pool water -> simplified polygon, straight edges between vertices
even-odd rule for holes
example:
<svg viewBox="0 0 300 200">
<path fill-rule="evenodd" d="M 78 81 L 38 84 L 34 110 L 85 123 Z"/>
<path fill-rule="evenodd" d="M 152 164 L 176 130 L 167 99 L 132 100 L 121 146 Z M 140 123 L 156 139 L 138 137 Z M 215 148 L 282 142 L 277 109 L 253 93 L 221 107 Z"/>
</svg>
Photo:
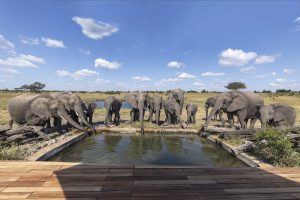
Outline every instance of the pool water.
<svg viewBox="0 0 300 200">
<path fill-rule="evenodd" d="M 122 107 L 120 108 L 127 109 L 131 109 L 131 105 L 127 102 L 122 102 Z M 97 108 L 102 109 L 100 108 L 104 108 L 104 105 L 105 101 L 98 101 L 94 103 L 98 104 L 97 105 Z"/>
<path fill-rule="evenodd" d="M 147 134 L 140 136 L 133 135 L 107 134 L 94 134 L 65 149 L 48 160 L 53 161 L 80 162 L 86 163 L 109 164 L 126 164 L 149 165 L 197 165 L 211 167 L 235 167 L 244 166 L 246 165 L 234 157 L 218 146 L 211 144 L 195 135 L 175 135 L 166 136 L 159 135 Z"/>
</svg>

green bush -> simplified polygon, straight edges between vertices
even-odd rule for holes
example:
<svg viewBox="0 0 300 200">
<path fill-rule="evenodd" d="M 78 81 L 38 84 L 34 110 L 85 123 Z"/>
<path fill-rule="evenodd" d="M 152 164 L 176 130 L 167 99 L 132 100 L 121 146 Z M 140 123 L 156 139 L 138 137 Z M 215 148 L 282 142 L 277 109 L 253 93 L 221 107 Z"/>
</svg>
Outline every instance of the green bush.
<svg viewBox="0 0 300 200">
<path fill-rule="evenodd" d="M 254 153 L 261 158 L 272 164 L 276 166 L 283 167 L 291 167 L 300 166 L 300 154 L 293 149 L 293 144 L 290 138 L 286 136 L 287 130 L 281 130 L 270 128 L 266 128 L 256 133 L 255 138 L 255 144 Z"/>
</svg>

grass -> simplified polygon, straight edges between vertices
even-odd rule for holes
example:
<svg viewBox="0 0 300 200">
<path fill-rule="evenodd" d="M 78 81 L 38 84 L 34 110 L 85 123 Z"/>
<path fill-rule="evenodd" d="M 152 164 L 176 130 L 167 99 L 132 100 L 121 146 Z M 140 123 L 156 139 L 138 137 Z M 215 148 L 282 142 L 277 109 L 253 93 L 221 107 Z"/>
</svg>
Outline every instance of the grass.
<svg viewBox="0 0 300 200">
<path fill-rule="evenodd" d="M 191 128 L 201 128 L 204 123 L 205 112 L 204 108 L 204 104 L 207 98 L 216 95 L 215 93 L 186 93 L 186 103 L 195 103 L 198 107 L 198 111 L 196 117 L 196 124 L 188 126 Z M 296 124 L 300 124 L 300 95 L 290 96 L 287 95 L 283 96 L 278 96 L 267 94 L 261 94 L 265 100 L 265 104 L 278 103 L 286 103 L 290 105 L 296 109 L 297 115 Z M 7 110 L 7 104 L 8 100 L 22 93 L 10 92 L 0 92 L 0 125 L 8 124 L 9 116 Z M 91 102 L 101 100 L 103 100 L 110 95 L 109 94 L 101 93 L 79 93 L 79 95 L 83 101 L 87 102 Z M 94 121 L 96 122 L 100 121 L 104 121 L 105 109 L 96 109 L 94 116 Z M 121 114 L 121 120 L 130 120 L 129 113 L 129 109 L 121 109 L 120 116 Z M 124 101 L 125 92 L 114 96 L 115 96 Z M 187 117 L 186 112 L 184 107 L 183 111 L 182 118 L 185 121 Z M 145 123 L 145 127 L 156 127 L 156 125 L 151 123 Z M 165 115 L 163 111 L 161 115 L 161 120 L 164 120 Z M 165 93 L 160 95 L 164 98 L 168 95 Z M 210 124 L 220 124 L 220 122 L 213 122 Z M 148 116 L 148 112 L 146 112 L 145 117 L 147 120 Z M 154 96 L 154 93 L 149 94 Z M 121 125 L 126 127 L 126 124 Z M 177 128 L 177 125 L 173 126 Z"/>
<path fill-rule="evenodd" d="M 21 160 L 25 158 L 27 154 L 26 148 L 23 147 L 25 146 L 21 146 L 17 144 L 14 143 L 8 146 L 7 146 L 0 144 L 1 147 L 0 152 L 0 160 Z"/>
<path fill-rule="evenodd" d="M 226 139 L 226 143 L 227 143 L 233 146 L 239 146 L 245 143 L 245 140 L 239 137 L 239 136 L 235 136 L 231 138 L 227 140 Z"/>
</svg>

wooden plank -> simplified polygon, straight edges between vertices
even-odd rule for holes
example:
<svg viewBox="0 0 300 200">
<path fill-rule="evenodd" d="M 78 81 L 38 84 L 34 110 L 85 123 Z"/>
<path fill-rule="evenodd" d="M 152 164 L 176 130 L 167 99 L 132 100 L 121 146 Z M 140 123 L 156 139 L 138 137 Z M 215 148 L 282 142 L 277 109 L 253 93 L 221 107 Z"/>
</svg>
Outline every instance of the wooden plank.
<svg viewBox="0 0 300 200">
<path fill-rule="evenodd" d="M 35 192 L 39 191 L 44 192 L 54 192 L 58 191 L 69 192 L 73 191 L 76 192 L 87 192 L 89 191 L 94 192 L 101 191 L 101 186 L 88 186 L 72 187 L 68 187 L 62 186 L 64 187 L 8 187 L 3 190 L 2 189 L 2 193 L 15 192 Z"/>
<path fill-rule="evenodd" d="M 7 193 L 2 193 L 1 191 L 0 195 L 0 199 L 25 199 L 32 193 L 28 192 L 24 192 L 20 193 L 15 192 Z"/>
</svg>

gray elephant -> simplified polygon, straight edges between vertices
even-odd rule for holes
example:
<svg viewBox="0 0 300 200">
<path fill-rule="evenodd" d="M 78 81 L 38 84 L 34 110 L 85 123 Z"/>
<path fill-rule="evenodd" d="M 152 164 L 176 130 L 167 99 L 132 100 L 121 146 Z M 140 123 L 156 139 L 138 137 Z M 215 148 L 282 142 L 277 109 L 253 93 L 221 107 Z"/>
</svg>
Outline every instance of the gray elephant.
<svg viewBox="0 0 300 200">
<path fill-rule="evenodd" d="M 86 116 L 83 109 L 82 104 L 83 102 L 79 96 L 75 94 L 71 93 L 52 93 L 51 96 L 56 99 L 64 103 L 67 113 L 72 117 L 74 121 L 79 122 L 78 117 L 82 123 L 86 126 L 90 128 L 95 132 L 95 130 L 93 126 L 86 120 Z M 58 122 L 56 123 L 61 123 L 59 122 Z"/>
<path fill-rule="evenodd" d="M 151 123 L 153 120 L 153 114 L 155 114 L 155 122 L 158 126 L 160 121 L 160 116 L 161 110 L 163 107 L 163 98 L 161 96 L 157 95 L 153 96 L 155 97 L 150 97 L 148 94 L 148 100 L 147 100 L 149 111 L 149 119 L 148 119 Z"/>
<path fill-rule="evenodd" d="M 91 124 L 93 124 L 93 116 L 94 112 L 97 107 L 97 104 L 94 102 L 92 102 L 88 104 L 84 103 L 82 103 L 82 105 L 84 112 L 86 116 L 86 120 Z"/>
<path fill-rule="evenodd" d="M 105 124 L 107 127 L 108 123 L 108 122 L 112 122 L 112 115 L 114 115 L 114 124 L 117 125 L 120 123 L 120 114 L 119 112 L 121 108 L 122 104 L 122 102 L 120 100 L 113 96 L 108 96 L 110 97 L 107 97 L 104 103 L 104 106 L 106 110 L 105 120 Z"/>
<path fill-rule="evenodd" d="M 180 108 L 180 114 L 182 114 L 183 104 L 184 106 L 185 95 L 184 97 L 185 91 L 183 90 L 178 88 L 178 89 L 171 90 L 168 96 L 168 97 L 172 96 L 179 104 Z"/>
<path fill-rule="evenodd" d="M 180 105 L 176 100 L 176 99 L 171 96 L 170 96 L 162 103 L 164 104 L 164 108 L 166 116 L 166 119 L 165 124 L 177 124 L 179 122 L 181 126 L 181 128 L 185 128 L 183 123 L 181 119 L 180 109 Z"/>
<path fill-rule="evenodd" d="M 286 104 L 282 104 L 276 103 L 277 104 L 266 105 L 261 107 L 259 111 L 259 118 L 261 122 L 262 127 L 265 127 L 266 125 L 274 127 L 280 127 L 293 126 L 295 122 L 296 117 L 296 113 L 294 108 Z"/>
<path fill-rule="evenodd" d="M 11 120 L 10 118 L 9 125 L 11 129 L 14 122 L 19 125 L 40 126 L 45 126 L 49 121 L 52 117 L 65 119 L 66 121 L 76 128 L 80 130 L 85 131 L 85 129 L 71 118 L 67 112 L 64 103 L 58 100 L 53 98 L 47 94 L 23 94 L 9 100 L 8 105 L 8 110 Z M 58 129 L 62 128 L 59 125 Z"/>
<path fill-rule="evenodd" d="M 137 92 L 132 92 L 126 95 L 124 100 L 130 104 L 132 108 L 130 112 L 131 119 L 130 121 L 131 123 L 137 120 L 137 116 L 139 116 L 139 118 L 138 118 L 141 122 L 141 133 L 144 133 L 144 115 L 145 111 L 148 106 L 148 101 L 147 103 L 148 96 L 147 94 L 141 91 Z"/>
<path fill-rule="evenodd" d="M 211 109 L 214 105 L 216 101 L 217 96 L 213 96 L 213 97 L 208 98 L 205 103 L 205 119 L 209 118 L 208 117 L 208 111 L 210 107 Z M 212 120 L 217 120 L 217 119 L 219 115 L 219 118 L 222 122 L 222 117 L 223 113 L 222 110 L 218 110 L 213 117 Z"/>
<path fill-rule="evenodd" d="M 196 122 L 196 114 L 198 109 L 196 105 L 192 103 L 188 103 L 186 106 L 187 116 L 187 124 L 195 124 Z"/>
<path fill-rule="evenodd" d="M 221 94 L 217 96 L 216 101 L 204 125 L 204 126 L 208 126 L 210 122 L 217 111 L 221 109 L 226 113 L 230 114 L 230 116 L 236 115 L 238 118 L 242 129 L 246 129 L 247 122 L 250 118 L 251 119 L 250 128 L 254 128 L 254 126 L 258 118 L 257 119 L 257 114 L 260 107 L 263 106 L 264 102 L 262 97 L 257 94 L 251 92 L 231 91 L 230 92 L 226 92 Z M 229 119 L 230 122 L 233 119 Z"/>
</svg>

